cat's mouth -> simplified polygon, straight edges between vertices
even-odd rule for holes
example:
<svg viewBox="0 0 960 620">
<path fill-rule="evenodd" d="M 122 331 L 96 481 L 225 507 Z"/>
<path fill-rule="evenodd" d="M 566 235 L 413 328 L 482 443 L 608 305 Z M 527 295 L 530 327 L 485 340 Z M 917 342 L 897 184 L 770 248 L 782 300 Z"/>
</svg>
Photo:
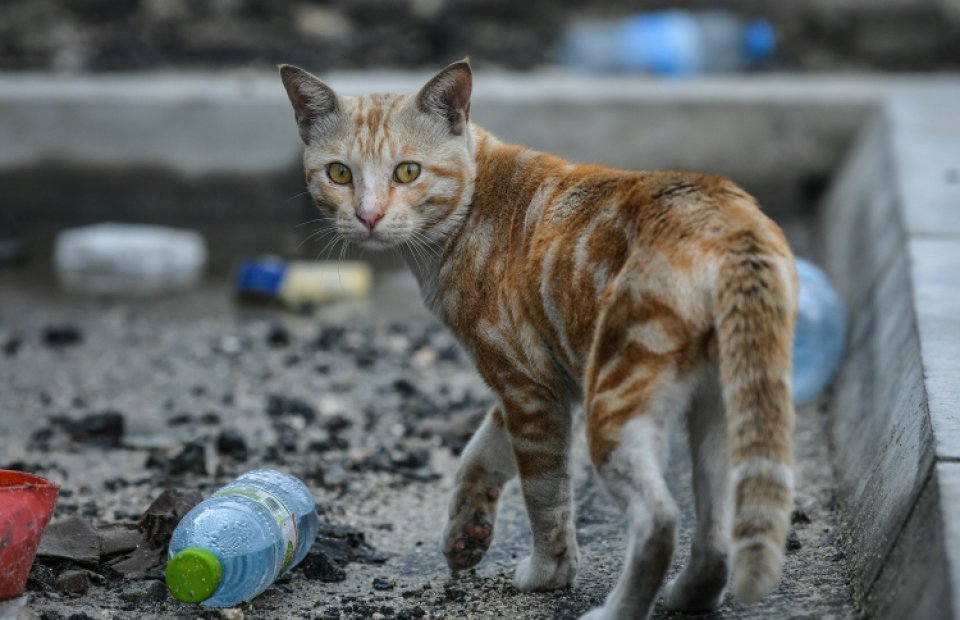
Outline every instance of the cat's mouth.
<svg viewBox="0 0 960 620">
<path fill-rule="evenodd" d="M 391 249 L 396 246 L 396 240 L 389 236 L 386 236 L 375 230 L 357 235 L 352 239 L 353 243 L 366 250 L 381 251 Z"/>
</svg>

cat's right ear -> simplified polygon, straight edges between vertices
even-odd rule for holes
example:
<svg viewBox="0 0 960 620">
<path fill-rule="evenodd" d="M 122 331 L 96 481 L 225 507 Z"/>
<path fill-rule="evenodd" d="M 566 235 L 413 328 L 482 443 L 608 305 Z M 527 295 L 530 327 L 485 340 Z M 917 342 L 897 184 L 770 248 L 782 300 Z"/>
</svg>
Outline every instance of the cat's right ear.
<svg viewBox="0 0 960 620">
<path fill-rule="evenodd" d="M 307 145 L 312 134 L 318 130 L 322 131 L 325 122 L 338 113 L 339 107 L 337 95 L 317 77 L 297 67 L 289 65 L 279 65 L 280 76 L 294 110 L 301 140 Z"/>
</svg>

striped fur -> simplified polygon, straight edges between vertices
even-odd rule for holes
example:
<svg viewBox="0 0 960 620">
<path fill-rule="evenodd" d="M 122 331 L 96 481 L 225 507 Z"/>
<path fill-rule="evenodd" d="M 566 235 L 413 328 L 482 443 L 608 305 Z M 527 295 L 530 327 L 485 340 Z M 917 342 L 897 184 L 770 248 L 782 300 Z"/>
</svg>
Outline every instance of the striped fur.
<svg viewBox="0 0 960 620">
<path fill-rule="evenodd" d="M 583 404 L 591 459 L 609 491 L 628 514 L 630 534 L 624 571 L 604 606 L 589 618 L 646 617 L 672 557 L 677 514 L 662 474 L 668 430 L 673 420 L 686 417 L 690 432 L 699 522 L 690 563 L 665 592 L 665 603 L 675 609 L 709 609 L 718 605 L 727 582 L 728 554 L 733 553 L 733 592 L 744 601 L 758 600 L 778 582 L 792 499 L 790 356 L 796 296 L 792 256 L 781 231 L 762 214 L 751 197 L 723 177 L 685 172 L 629 172 L 591 165 L 574 165 L 547 154 L 503 143 L 469 121 L 470 66 L 463 60 L 444 69 L 417 94 L 340 97 L 312 75 L 287 65 L 280 69 L 305 146 L 304 161 L 309 190 L 336 238 L 375 250 L 399 249 L 418 280 L 426 304 L 457 336 L 500 401 L 464 452 L 442 544 L 454 571 L 479 562 L 492 537 L 497 501 L 504 483 L 518 472 L 534 535 L 533 553 L 519 564 L 514 584 L 523 591 L 570 586 L 579 558 L 573 529 L 569 461 L 573 407 Z M 392 171 L 403 161 L 420 164 L 421 175 L 408 184 L 399 182 Z M 336 184 L 326 170 L 335 161 L 353 171 L 350 183 Z"/>
</svg>

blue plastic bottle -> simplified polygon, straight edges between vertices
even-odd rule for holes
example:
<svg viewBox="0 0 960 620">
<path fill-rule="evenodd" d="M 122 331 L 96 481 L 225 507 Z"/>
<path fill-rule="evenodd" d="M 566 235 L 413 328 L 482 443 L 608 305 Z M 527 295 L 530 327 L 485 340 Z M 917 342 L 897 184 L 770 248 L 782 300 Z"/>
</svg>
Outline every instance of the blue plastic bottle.
<svg viewBox="0 0 960 620">
<path fill-rule="evenodd" d="M 616 20 L 599 20 L 575 22 L 569 28 L 563 41 L 562 62 L 568 66 L 591 71 L 623 71 L 648 72 L 666 76 L 679 76 L 744 70 L 758 64 L 772 55 L 776 45 L 776 34 L 771 24 L 763 19 L 744 20 L 724 11 L 688 12 L 674 9 L 635 15 Z"/>
<path fill-rule="evenodd" d="M 811 400 L 829 384 L 838 368 L 844 351 L 847 316 L 844 307 L 825 273 L 808 261 L 797 259 L 796 266 L 799 279 L 798 312 L 794 345 L 792 382 L 795 402 L 801 403 Z"/>
<path fill-rule="evenodd" d="M 317 534 L 318 520 L 312 495 L 302 482 L 285 473 L 265 469 L 251 471 L 235 479 L 189 511 L 173 532 L 166 571 L 166 582 L 173 596 L 178 600 L 218 607 L 228 607 L 254 598 L 306 556 Z"/>
</svg>

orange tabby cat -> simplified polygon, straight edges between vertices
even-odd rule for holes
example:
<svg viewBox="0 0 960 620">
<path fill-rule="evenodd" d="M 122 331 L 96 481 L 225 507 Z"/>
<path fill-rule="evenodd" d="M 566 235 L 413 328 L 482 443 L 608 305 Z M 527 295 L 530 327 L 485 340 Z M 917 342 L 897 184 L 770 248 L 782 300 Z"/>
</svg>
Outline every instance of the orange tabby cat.
<svg viewBox="0 0 960 620">
<path fill-rule="evenodd" d="M 789 371 L 797 289 L 792 255 L 783 235 L 744 191 L 722 177 L 682 172 L 628 172 L 592 165 L 573 165 L 550 155 L 503 143 L 469 121 L 472 74 L 467 61 L 448 66 L 414 95 L 382 94 L 342 98 L 311 74 L 287 64 L 279 68 L 305 147 L 304 162 L 310 194 L 343 239 L 371 249 L 398 248 L 417 278 L 426 305 L 458 338 L 499 400 L 466 448 L 457 475 L 442 547 L 453 570 L 479 563 L 491 540 L 498 499 L 503 485 L 518 472 L 533 534 L 533 551 L 517 566 L 514 584 L 521 592 L 564 588 L 574 581 L 579 557 L 572 517 L 569 451 L 574 406 L 583 404 L 591 459 L 607 489 L 628 515 L 629 532 L 624 569 L 604 606 L 585 615 L 589 618 L 647 617 L 673 556 L 678 510 L 662 476 L 670 422 L 683 417 L 689 429 L 698 522 L 689 563 L 665 592 L 665 605 L 672 609 L 709 610 L 720 605 L 733 553 L 733 593 L 743 601 L 755 601 L 777 586 L 792 503 L 792 403 Z"/>
</svg>

